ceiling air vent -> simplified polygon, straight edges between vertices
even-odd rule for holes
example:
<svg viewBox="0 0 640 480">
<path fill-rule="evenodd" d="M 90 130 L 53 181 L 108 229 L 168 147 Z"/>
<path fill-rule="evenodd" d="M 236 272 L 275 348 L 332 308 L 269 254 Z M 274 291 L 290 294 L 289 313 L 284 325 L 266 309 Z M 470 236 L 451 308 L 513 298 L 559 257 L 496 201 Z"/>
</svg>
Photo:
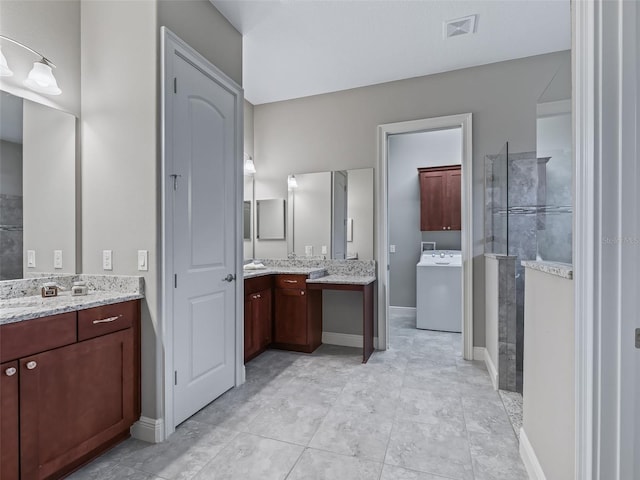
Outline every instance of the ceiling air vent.
<svg viewBox="0 0 640 480">
<path fill-rule="evenodd" d="M 475 31 L 477 15 L 472 15 L 460 18 L 444 22 L 444 37 L 447 38 L 474 33 Z"/>
</svg>

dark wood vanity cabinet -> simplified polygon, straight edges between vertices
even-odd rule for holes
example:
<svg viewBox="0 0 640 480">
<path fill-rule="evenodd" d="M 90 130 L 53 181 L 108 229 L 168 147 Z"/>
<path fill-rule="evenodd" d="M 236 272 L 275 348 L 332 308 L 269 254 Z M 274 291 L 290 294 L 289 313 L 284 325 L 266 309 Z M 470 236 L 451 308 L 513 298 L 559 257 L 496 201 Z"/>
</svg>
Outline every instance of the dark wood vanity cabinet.
<svg viewBox="0 0 640 480">
<path fill-rule="evenodd" d="M 271 276 L 264 276 L 245 280 L 244 334 L 244 361 L 247 362 L 265 350 L 272 342 L 273 319 L 272 310 L 272 281 Z"/>
<path fill-rule="evenodd" d="M 2 407 L 0 422 L 2 429 L 2 479 L 42 480 L 60 478 L 117 442 L 129 436 L 129 427 L 140 417 L 139 301 L 133 301 L 0 326 L 3 342 L 14 340 L 17 345 L 31 337 L 38 337 L 37 327 L 48 324 L 57 325 L 56 333 L 48 339 L 49 344 L 59 343 L 58 347 L 35 353 L 31 347 L 21 353 L 16 350 L 2 352 L 0 360 L 6 360 L 5 354 L 19 356 L 15 360 L 2 364 Z M 10 377 L 7 373 L 11 367 L 17 371 Z M 17 398 L 19 416 L 14 404 Z M 69 344 L 71 334 L 75 339 Z M 19 420 L 19 430 L 15 425 Z"/>
<path fill-rule="evenodd" d="M 461 230 L 461 165 L 446 166 L 418 169 L 420 186 L 420 227 L 421 231 Z"/>
<path fill-rule="evenodd" d="M 19 395 L 18 362 L 13 361 L 1 364 L 0 381 L 0 478 L 3 480 L 19 480 Z"/>
<path fill-rule="evenodd" d="M 321 344 L 322 328 L 322 307 L 321 296 L 319 302 L 317 296 L 309 297 L 306 285 L 306 275 L 276 275 L 275 281 L 274 298 L 275 305 L 274 312 L 274 347 L 311 353 Z"/>
</svg>

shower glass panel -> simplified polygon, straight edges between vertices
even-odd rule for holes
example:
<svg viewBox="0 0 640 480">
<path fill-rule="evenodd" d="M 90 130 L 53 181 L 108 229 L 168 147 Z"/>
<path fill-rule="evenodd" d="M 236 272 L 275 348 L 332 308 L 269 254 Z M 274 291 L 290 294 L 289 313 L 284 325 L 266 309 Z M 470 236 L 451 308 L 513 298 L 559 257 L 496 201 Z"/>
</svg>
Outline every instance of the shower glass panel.
<svg viewBox="0 0 640 480">
<path fill-rule="evenodd" d="M 499 154 L 486 156 L 485 169 L 485 253 L 489 253 L 506 255 L 508 250 L 508 188 L 508 171 L 507 167 L 508 149 L 508 143 L 505 144 Z"/>
</svg>

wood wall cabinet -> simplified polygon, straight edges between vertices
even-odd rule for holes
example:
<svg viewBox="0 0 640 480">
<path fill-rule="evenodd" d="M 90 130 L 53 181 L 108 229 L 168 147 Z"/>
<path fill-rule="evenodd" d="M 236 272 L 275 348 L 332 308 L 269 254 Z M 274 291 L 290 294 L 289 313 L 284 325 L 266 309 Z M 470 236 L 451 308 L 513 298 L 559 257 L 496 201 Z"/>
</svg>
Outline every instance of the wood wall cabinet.
<svg viewBox="0 0 640 480">
<path fill-rule="evenodd" d="M 261 353 L 271 344 L 272 340 L 273 321 L 272 308 L 272 280 L 271 276 L 265 276 L 245 280 L 245 299 L 244 322 L 244 359 L 245 363 Z"/>
<path fill-rule="evenodd" d="M 306 285 L 306 275 L 276 275 L 275 279 L 274 300 L 274 334 L 273 339 L 275 347 L 285 349 L 310 353 L 320 346 L 322 334 L 322 304 L 321 297 L 315 296 L 309 297 Z"/>
<path fill-rule="evenodd" d="M 420 227 L 421 231 L 461 230 L 461 165 L 453 165 L 418 169 L 420 185 Z"/>
<path fill-rule="evenodd" d="M 16 348 L 1 352 L 2 370 L 2 409 L 0 416 L 2 451 L 2 479 L 40 480 L 60 478 L 117 442 L 129 436 L 129 427 L 140 417 L 140 385 L 139 300 L 0 326 L 1 343 L 8 342 L 28 346 L 21 351 Z M 30 338 L 39 338 L 38 329 L 44 326 L 57 333 L 47 337 L 47 349 L 35 352 Z M 18 398 L 19 416 L 15 413 L 14 398 Z M 19 477 L 14 455 L 19 452 Z M 17 368 L 14 376 L 7 375 L 8 368 Z M 17 394 L 13 385 L 12 381 L 20 382 Z M 18 356 L 7 364 L 8 356 Z M 19 431 L 12 425 L 19 420 Z"/>
</svg>

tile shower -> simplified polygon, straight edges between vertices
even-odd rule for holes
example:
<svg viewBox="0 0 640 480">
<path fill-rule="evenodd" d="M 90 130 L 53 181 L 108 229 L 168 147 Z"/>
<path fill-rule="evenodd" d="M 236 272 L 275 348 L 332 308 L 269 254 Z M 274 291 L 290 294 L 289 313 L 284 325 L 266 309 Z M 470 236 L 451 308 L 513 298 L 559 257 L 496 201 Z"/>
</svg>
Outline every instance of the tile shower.
<svg viewBox="0 0 640 480">
<path fill-rule="evenodd" d="M 522 392 L 522 377 L 524 330 L 524 269 L 520 262 L 524 260 L 539 260 L 566 263 L 571 263 L 572 227 L 572 167 L 570 154 L 540 157 L 535 152 L 509 153 L 508 142 L 499 154 L 485 156 L 485 253 L 504 256 L 500 270 L 501 288 L 505 290 L 499 323 L 499 385 L 501 389 Z M 513 280 L 502 276 L 513 275 Z M 515 283 L 515 296 L 512 290 Z"/>
</svg>

